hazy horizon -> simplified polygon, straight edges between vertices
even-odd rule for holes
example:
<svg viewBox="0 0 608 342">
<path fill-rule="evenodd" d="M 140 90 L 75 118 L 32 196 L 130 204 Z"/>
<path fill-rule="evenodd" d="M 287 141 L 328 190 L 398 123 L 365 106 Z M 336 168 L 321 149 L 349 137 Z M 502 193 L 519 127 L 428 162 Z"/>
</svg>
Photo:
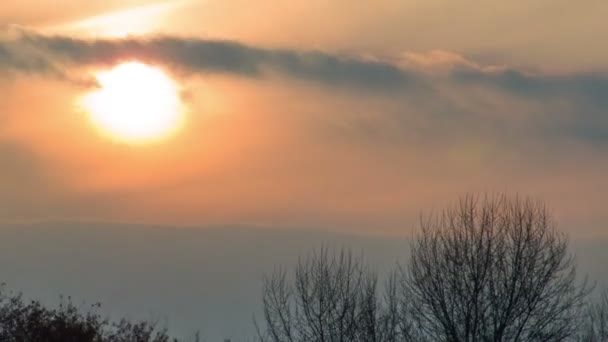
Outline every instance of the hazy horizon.
<svg viewBox="0 0 608 342">
<path fill-rule="evenodd" d="M 404 265 L 409 257 L 409 233 L 404 233 L 401 238 L 387 237 L 372 238 L 312 229 L 283 230 L 270 228 L 250 227 L 177 228 L 173 227 L 115 224 L 87 224 L 82 222 L 69 224 L 0 225 L 0 267 L 3 271 L 3 280 L 9 290 L 22 291 L 27 298 L 38 299 L 56 306 L 61 296 L 70 296 L 79 305 L 101 303 L 101 312 L 112 316 L 156 320 L 178 336 L 188 337 L 198 330 L 208 341 L 221 341 L 227 337 L 239 341 L 255 334 L 253 318 L 261 319 L 262 287 L 263 277 L 280 268 L 290 271 L 299 259 L 324 246 L 335 249 L 346 248 L 359 255 L 379 274 L 381 280 L 399 262 Z M 596 283 L 599 290 L 608 286 L 608 275 L 605 271 L 604 261 L 608 259 L 608 239 L 575 239 L 571 240 L 571 251 L 577 258 L 579 277 L 588 276 L 591 283 Z"/>
<path fill-rule="evenodd" d="M 181 333 L 199 328 L 211 340 L 249 335 L 251 316 L 260 310 L 262 275 L 283 264 L 292 267 L 297 258 L 324 244 L 349 246 L 371 259 L 381 273 L 394 259 L 407 257 L 407 242 L 423 218 L 438 214 L 466 195 L 528 197 L 545 204 L 559 230 L 569 237 L 583 272 L 607 286 L 608 272 L 601 261 L 608 260 L 608 47 L 601 37 L 608 33 L 608 2 L 592 0 L 479 1 L 469 0 L 263 0 L 3 0 L 0 12 L 0 271 L 9 288 L 48 301 L 62 293 L 87 302 L 100 301 L 110 315 L 167 315 L 169 325 Z"/>
</svg>

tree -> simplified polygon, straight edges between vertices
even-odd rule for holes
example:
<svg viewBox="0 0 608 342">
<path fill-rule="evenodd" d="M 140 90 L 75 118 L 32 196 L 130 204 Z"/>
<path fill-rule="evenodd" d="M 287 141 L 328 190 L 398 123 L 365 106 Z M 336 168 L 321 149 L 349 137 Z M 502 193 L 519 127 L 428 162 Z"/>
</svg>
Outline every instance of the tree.
<svg viewBox="0 0 608 342">
<path fill-rule="evenodd" d="M 132 322 L 124 319 L 117 322 L 112 322 L 98 314 L 99 304 L 93 305 L 86 310 L 81 310 L 71 302 L 70 298 L 61 301 L 60 305 L 54 308 L 46 307 L 36 300 L 25 301 L 20 293 L 10 293 L 0 286 L 0 341 L 7 342 L 176 342 L 178 341 L 169 337 L 164 329 L 157 329 L 155 324 L 144 321 L 138 322 Z"/>
<path fill-rule="evenodd" d="M 385 305 L 386 301 L 394 298 L 389 291 L 383 301 L 377 296 L 377 277 L 366 268 L 361 259 L 353 257 L 351 253 L 344 250 L 337 254 L 331 254 L 323 247 L 319 252 L 313 253 L 307 258 L 298 262 L 292 283 L 285 272 L 280 270 L 264 280 L 263 303 L 265 331 L 258 330 L 258 336 L 261 341 L 283 342 L 345 342 L 368 341 L 396 341 L 396 328 L 397 320 L 391 320 L 390 310 L 394 304 Z"/>
<path fill-rule="evenodd" d="M 598 301 L 589 306 L 584 322 L 581 328 L 581 333 L 579 339 L 580 342 L 599 342 L 608 341 L 608 290 L 604 290 Z"/>
<path fill-rule="evenodd" d="M 421 228 L 412 245 L 410 265 L 401 269 L 401 291 L 409 309 L 408 318 L 412 319 L 422 341 L 564 341 L 576 335 L 581 309 L 588 291 L 586 284 L 577 282 L 573 257 L 568 254 L 566 237 L 557 231 L 548 211 L 542 203 L 533 200 L 503 196 L 482 198 L 467 196 L 460 200 L 459 205 L 440 214 L 421 221 Z"/>
</svg>

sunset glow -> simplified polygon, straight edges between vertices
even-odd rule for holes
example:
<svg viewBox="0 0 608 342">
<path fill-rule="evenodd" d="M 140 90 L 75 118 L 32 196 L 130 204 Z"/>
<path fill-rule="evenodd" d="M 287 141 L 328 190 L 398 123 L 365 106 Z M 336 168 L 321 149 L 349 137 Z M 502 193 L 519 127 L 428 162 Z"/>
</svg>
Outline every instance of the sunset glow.
<svg viewBox="0 0 608 342">
<path fill-rule="evenodd" d="M 100 88 L 89 94 L 83 99 L 83 103 L 93 123 L 102 133 L 122 142 L 133 143 L 144 143 L 165 138 L 178 129 L 183 118 L 183 111 L 177 86 L 162 70 L 137 62 L 130 62 L 119 65 L 110 71 L 99 72 L 96 76 Z"/>
<path fill-rule="evenodd" d="M 150 342 L 159 341 L 361 342 L 494 341 L 608 342 L 608 46 L 601 38 L 608 35 L 608 0 L 374 0 L 0 0 L 0 305 L 0 341 Z M 601 290 L 605 292 L 606 338 L 590 339 L 594 314 Z"/>
<path fill-rule="evenodd" d="M 48 30 L 59 32 L 70 32 L 90 34 L 98 36 L 111 37 L 126 37 L 130 35 L 140 35 L 150 33 L 158 30 L 164 23 L 163 16 L 187 4 L 190 0 L 176 0 L 171 2 L 159 3 L 155 3 L 111 12 L 62 25 L 49 26 Z"/>
</svg>

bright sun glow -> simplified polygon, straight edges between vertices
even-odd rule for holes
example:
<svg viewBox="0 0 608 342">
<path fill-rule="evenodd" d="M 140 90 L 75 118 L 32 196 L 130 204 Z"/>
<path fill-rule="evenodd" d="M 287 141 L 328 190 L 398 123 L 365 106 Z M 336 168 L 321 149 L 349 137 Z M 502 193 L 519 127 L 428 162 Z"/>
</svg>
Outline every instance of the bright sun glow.
<svg viewBox="0 0 608 342">
<path fill-rule="evenodd" d="M 109 71 L 101 72 L 96 75 L 100 88 L 85 97 L 83 103 L 92 121 L 101 131 L 118 140 L 130 143 L 144 143 L 159 140 L 166 137 L 178 129 L 183 119 L 183 112 L 177 85 L 161 70 L 138 62 L 122 63 Z"/>
</svg>

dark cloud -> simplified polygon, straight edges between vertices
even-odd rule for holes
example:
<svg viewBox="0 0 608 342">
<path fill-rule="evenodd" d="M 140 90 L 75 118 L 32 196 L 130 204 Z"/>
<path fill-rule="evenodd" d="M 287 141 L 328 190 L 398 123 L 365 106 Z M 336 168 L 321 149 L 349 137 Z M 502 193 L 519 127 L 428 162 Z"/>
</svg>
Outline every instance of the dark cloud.
<svg viewBox="0 0 608 342">
<path fill-rule="evenodd" d="M 561 108 L 549 110 L 544 115 L 543 125 L 544 131 L 559 137 L 568 136 L 594 144 L 600 144 L 604 147 L 608 142 L 608 115 L 606 111 L 608 104 L 608 75 L 587 73 L 564 75 L 536 74 L 529 74 L 518 70 L 508 69 L 493 71 L 485 71 L 474 68 L 455 68 L 450 75 L 452 80 L 461 85 L 469 85 L 490 87 L 514 96 L 547 105 L 561 101 Z M 562 119 L 558 119 L 561 113 Z"/>
<path fill-rule="evenodd" d="M 279 73 L 293 78 L 313 81 L 333 85 L 366 88 L 402 88 L 416 83 L 416 76 L 396 66 L 386 63 L 332 55 L 320 52 L 267 49 L 248 46 L 236 42 L 164 37 L 86 40 L 59 36 L 46 36 L 28 32 L 21 32 L 16 39 L 0 41 L 0 68 L 42 73 L 53 72 L 61 65 L 65 67 L 72 65 L 81 66 L 85 65 L 113 64 L 124 60 L 135 59 L 166 65 L 183 73 L 224 73 L 248 77 L 260 77 L 268 73 Z"/>
<path fill-rule="evenodd" d="M 509 69 L 489 72 L 470 68 L 459 68 L 452 71 L 452 78 L 458 82 L 490 85 L 520 96 L 533 97 L 563 96 L 576 97 L 603 106 L 608 105 L 608 75 L 592 74 L 558 75 L 528 74 L 517 70 Z"/>
<path fill-rule="evenodd" d="M 236 42 L 164 36 L 144 37 L 132 37 L 121 39 L 86 39 L 63 36 L 49 36 L 18 28 L 17 33 L 0 39 L 0 71 L 39 74 L 87 85 L 92 84 L 73 72 L 73 67 L 111 65 L 122 61 L 136 59 L 165 66 L 180 74 L 225 74 L 251 78 L 258 78 L 276 75 L 332 86 L 383 92 L 398 91 L 404 95 L 416 91 L 415 101 L 425 103 L 434 108 L 442 103 L 446 104 L 439 114 L 436 110 L 424 111 L 430 118 L 441 114 L 442 118 L 467 122 L 461 117 L 475 114 L 455 108 L 446 97 L 434 90 L 445 84 L 457 86 L 452 91 L 459 97 L 475 96 L 473 92 L 467 92 L 467 86 L 478 86 L 496 90 L 498 96 L 508 95 L 544 105 L 565 101 L 569 104 L 560 108 L 561 113 L 543 113 L 538 129 L 560 136 L 567 135 L 593 143 L 608 142 L 608 120 L 605 109 L 608 104 L 608 75 L 589 73 L 562 75 L 542 73 L 530 73 L 507 67 L 482 65 L 451 52 L 437 51 L 427 54 L 405 54 L 405 64 L 335 55 L 316 51 L 304 51 L 255 47 Z M 567 110 L 567 120 L 554 120 Z M 502 113 L 512 108 L 496 108 Z"/>
<path fill-rule="evenodd" d="M 0 69 L 11 70 L 28 73 L 32 73 L 55 74 L 57 71 L 53 65 L 44 57 L 37 55 L 24 56 L 24 54 L 15 52 L 11 49 L 9 44 L 2 44 L 0 41 Z"/>
<path fill-rule="evenodd" d="M 419 88 L 430 82 L 426 76 L 428 71 L 404 67 L 389 62 L 334 55 L 317 51 L 304 51 L 280 49 L 269 49 L 246 45 L 238 42 L 164 36 L 144 37 L 132 37 L 120 39 L 82 39 L 65 36 L 49 36 L 19 28 L 12 38 L 0 37 L 0 69 L 34 73 L 46 73 L 54 75 L 63 75 L 65 70 L 71 66 L 110 65 L 126 60 L 135 59 L 165 65 L 184 73 L 222 73 L 248 77 L 261 77 L 270 73 L 277 73 L 297 79 L 303 79 L 332 85 L 371 88 L 392 89 L 410 86 Z M 603 106 L 608 104 L 608 75 L 591 74 L 558 75 L 526 73 L 516 69 L 489 67 L 483 66 L 454 53 L 442 52 L 441 57 L 436 54 L 416 54 L 414 62 L 440 69 L 446 62 L 450 67 L 449 79 L 459 84 L 492 86 L 516 95 L 525 97 L 574 96 L 585 101 L 591 101 Z"/>
</svg>

